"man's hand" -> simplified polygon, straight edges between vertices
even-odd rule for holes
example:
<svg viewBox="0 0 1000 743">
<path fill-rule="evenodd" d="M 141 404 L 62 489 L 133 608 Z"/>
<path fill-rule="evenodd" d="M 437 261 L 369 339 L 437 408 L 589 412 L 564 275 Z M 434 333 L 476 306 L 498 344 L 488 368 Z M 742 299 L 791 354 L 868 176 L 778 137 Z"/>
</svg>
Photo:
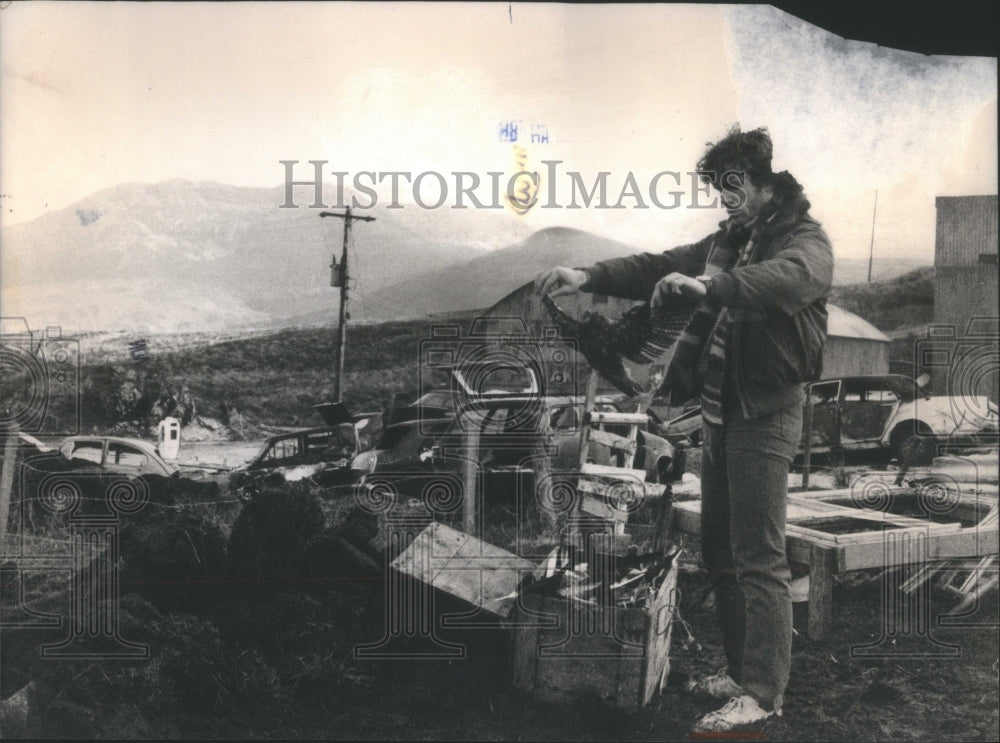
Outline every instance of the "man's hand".
<svg viewBox="0 0 1000 743">
<path fill-rule="evenodd" d="M 556 267 L 540 273 L 534 283 L 536 292 L 543 295 L 547 294 L 554 297 L 571 294 L 579 291 L 581 286 L 587 281 L 588 275 L 586 271 L 564 267 Z"/>
<path fill-rule="evenodd" d="M 705 284 L 698 280 L 680 273 L 674 272 L 659 280 L 654 290 L 651 300 L 652 309 L 658 309 L 662 306 L 671 302 L 670 295 L 701 298 L 706 296 L 707 290 Z"/>
</svg>

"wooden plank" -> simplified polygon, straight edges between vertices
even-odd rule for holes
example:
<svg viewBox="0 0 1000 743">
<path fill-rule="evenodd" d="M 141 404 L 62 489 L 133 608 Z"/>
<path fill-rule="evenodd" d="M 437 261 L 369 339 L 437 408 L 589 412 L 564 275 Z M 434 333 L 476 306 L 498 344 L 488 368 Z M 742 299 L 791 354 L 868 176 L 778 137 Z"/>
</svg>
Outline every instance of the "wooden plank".
<svg viewBox="0 0 1000 743">
<path fill-rule="evenodd" d="M 673 628 L 679 601 L 679 594 L 676 587 L 678 573 L 677 562 L 681 556 L 678 554 L 658 590 L 648 612 L 649 622 L 646 638 L 646 653 L 641 704 L 646 705 L 665 687 L 670 668 L 670 650 Z"/>
<path fill-rule="evenodd" d="M 786 510 L 786 523 L 794 522 L 800 519 L 825 516 L 835 512 L 834 507 L 824 503 L 794 502 L 790 500 Z"/>
<path fill-rule="evenodd" d="M 807 391 L 803 422 L 803 450 L 802 465 L 801 486 L 805 491 L 809 491 L 811 464 L 812 444 L 813 422 L 813 404 L 812 395 Z"/>
<path fill-rule="evenodd" d="M 820 544 L 830 544 L 845 545 L 854 544 L 881 543 L 884 539 L 887 532 L 897 535 L 910 535 L 923 534 L 927 535 L 952 534 L 960 532 L 962 527 L 958 524 L 941 524 L 919 523 L 915 526 L 898 526 L 890 522 L 885 522 L 890 528 L 871 531 L 861 531 L 838 534 L 824 531 L 814 521 L 807 524 L 800 523 L 790 524 L 786 527 L 786 533 L 809 539 Z"/>
<path fill-rule="evenodd" d="M 462 444 L 465 458 L 463 462 L 463 507 L 462 520 L 463 530 L 471 535 L 478 535 L 478 495 L 477 490 L 480 429 L 478 424 L 465 427 Z M 471 421 L 471 417 L 467 417 L 467 422 Z"/>
<path fill-rule="evenodd" d="M 623 463 L 626 468 L 633 468 L 636 455 L 637 449 L 634 445 L 627 453 Z M 638 431 L 641 424 L 631 425 L 629 431 L 629 437 L 630 442 L 637 443 Z M 637 403 L 636 413 L 645 415 L 642 403 Z"/>
<path fill-rule="evenodd" d="M 649 664 L 651 650 L 646 644 L 650 631 L 650 615 L 645 610 L 586 606 L 561 599 L 543 598 L 525 595 L 518 617 L 514 679 L 518 688 L 532 692 L 537 699 L 577 705 L 591 696 L 625 710 L 636 709 L 650 700 L 645 696 L 646 672 L 657 670 L 665 678 L 659 661 L 668 659 L 660 655 L 652 668 Z M 557 617 L 555 625 L 529 624 L 536 612 Z M 668 645 L 669 635 L 658 640 Z M 656 675 L 652 685 L 660 682 Z"/>
<path fill-rule="evenodd" d="M 496 600 L 515 591 L 523 575 L 534 570 L 534 564 L 507 551 L 440 523 L 432 522 L 414 540 L 412 544 L 390 564 L 393 568 L 428 585 L 457 597 L 495 616 L 507 617 L 513 608 L 514 598 L 503 601 Z"/>
<path fill-rule="evenodd" d="M 579 491 L 601 495 L 605 495 L 611 490 L 621 489 L 622 481 L 611 482 L 580 477 L 576 486 Z M 644 498 L 662 497 L 667 486 L 663 484 L 644 482 L 627 482 L 630 491 Z"/>
<path fill-rule="evenodd" d="M 795 537 L 801 540 L 804 540 L 811 544 L 815 544 L 832 548 L 836 546 L 836 540 L 834 535 L 810 529 L 793 524 L 786 524 L 786 541 L 788 537 Z"/>
<path fill-rule="evenodd" d="M 644 482 L 646 477 L 646 472 L 642 470 L 616 467 L 607 465 L 601 465 L 589 462 L 582 465 L 581 472 L 585 474 L 595 475 L 622 480 L 631 480 L 638 484 Z"/>
<path fill-rule="evenodd" d="M 424 530 L 420 532 L 407 549 L 400 553 L 391 564 L 394 569 L 428 584 L 433 583 L 434 576 L 441 566 L 441 560 L 449 557 L 457 551 L 468 535 L 432 521 Z"/>
<path fill-rule="evenodd" d="M 593 443 L 603 444 L 610 447 L 615 450 L 633 454 L 637 448 L 637 441 L 617 434 L 597 429 L 591 429 L 589 436 L 589 440 Z"/>
<path fill-rule="evenodd" d="M 894 528 L 890 529 L 885 532 L 871 532 L 844 534 L 836 535 L 836 543 L 845 545 L 866 543 L 876 541 L 873 536 L 879 534 L 883 535 L 890 532 L 894 535 L 898 535 L 941 534 L 958 533 L 961 529 L 961 525 L 957 523 L 951 524 L 936 524 L 925 526 Z"/>
<path fill-rule="evenodd" d="M 590 420 L 592 425 L 603 424 L 613 424 L 644 425 L 648 424 L 648 415 L 644 413 L 601 412 L 594 411 L 589 414 Z"/>
<path fill-rule="evenodd" d="M 0 471 L 0 554 L 2 554 L 6 545 L 5 541 L 14 476 L 18 438 L 16 428 L 5 428 L 1 438 L 3 445 L 2 471 Z"/>
<path fill-rule="evenodd" d="M 586 512 L 599 517 L 608 521 L 627 521 L 630 513 L 629 511 L 615 508 L 600 498 L 585 495 L 581 500 L 580 505 L 581 509 Z"/>
<path fill-rule="evenodd" d="M 518 617 L 519 623 L 516 629 L 514 682 L 516 687 L 546 701 L 576 704 L 589 696 L 627 710 L 636 709 L 648 703 L 665 683 L 669 670 L 669 647 L 677 596 L 676 590 L 677 570 L 675 566 L 666 576 L 648 610 L 585 606 L 560 599 L 525 596 Z M 537 613 L 553 615 L 559 619 L 554 625 L 543 625 L 535 619 Z"/>
<path fill-rule="evenodd" d="M 611 481 L 604 479 L 591 479 L 582 477 L 577 480 L 577 490 L 581 492 L 590 493 L 601 496 L 610 495 L 614 496 L 619 495 L 629 498 L 641 499 L 648 494 L 658 495 L 662 493 L 662 485 L 660 490 L 645 488 L 646 484 L 624 480 Z"/>
<path fill-rule="evenodd" d="M 585 415 L 580 430 L 580 434 L 579 459 L 578 463 L 581 471 L 587 462 L 589 447 L 589 434 L 591 430 L 590 419 L 589 415 Z M 584 411 L 590 411 L 594 406 L 598 384 L 598 376 L 596 372 L 592 371 L 588 379 L 585 395 L 584 407 Z"/>
<path fill-rule="evenodd" d="M 827 550 L 817 546 L 812 552 L 809 564 L 810 571 L 809 578 L 808 634 L 811 639 L 822 639 L 828 633 L 832 623 L 833 585 L 834 567 L 831 553 Z"/>
<path fill-rule="evenodd" d="M 823 500 L 829 497 L 849 497 L 856 494 L 857 491 L 853 488 L 838 488 L 836 489 L 822 490 L 803 492 L 797 492 L 789 493 L 789 500 L 796 500 L 803 499 L 810 500 Z"/>
<path fill-rule="evenodd" d="M 810 520 L 829 518 L 833 516 L 842 516 L 846 518 L 892 524 L 899 526 L 948 526 L 950 522 L 934 522 L 917 517 L 895 514 L 877 509 L 869 509 L 828 503 L 824 503 L 824 508 L 813 515 L 796 516 L 796 523 L 805 523 Z"/>
<path fill-rule="evenodd" d="M 809 529 L 815 528 L 823 532 L 822 525 L 840 521 L 845 523 L 853 521 L 890 528 L 899 528 L 932 527 L 936 530 L 951 530 L 954 524 L 961 528 L 958 522 L 939 523 L 903 516 L 897 516 L 879 511 L 860 511 L 859 509 L 841 508 L 834 506 L 835 510 L 823 511 L 797 517 L 787 522 L 791 525 Z M 857 533 L 869 533 L 858 525 Z M 849 531 L 838 532 L 844 534 L 856 533 Z"/>
<path fill-rule="evenodd" d="M 696 536 L 700 535 L 700 501 L 683 501 L 671 503 L 671 518 L 672 528 L 680 532 Z M 806 538 L 787 532 L 786 537 L 786 551 L 789 560 L 808 565 L 811 553 L 811 542 Z M 828 548 L 836 550 L 836 545 L 831 543 Z"/>
<path fill-rule="evenodd" d="M 926 560 L 931 561 L 959 558 L 983 557 L 997 553 L 1000 542 L 1000 531 L 997 527 L 985 528 L 973 527 L 953 533 L 937 535 L 929 535 L 926 540 Z M 892 567 L 886 564 L 886 549 L 884 544 L 880 541 L 871 543 L 845 546 L 843 571 Z"/>
<path fill-rule="evenodd" d="M 459 596 L 449 587 L 454 585 L 457 590 L 466 585 L 474 586 L 478 580 L 481 602 L 471 601 L 479 606 L 487 605 L 491 613 L 507 616 L 513 607 L 513 600 L 498 603 L 497 599 L 506 596 L 515 590 L 522 577 L 536 568 L 533 563 L 495 546 L 470 536 L 459 547 L 452 558 L 434 577 L 434 586 Z"/>
</svg>

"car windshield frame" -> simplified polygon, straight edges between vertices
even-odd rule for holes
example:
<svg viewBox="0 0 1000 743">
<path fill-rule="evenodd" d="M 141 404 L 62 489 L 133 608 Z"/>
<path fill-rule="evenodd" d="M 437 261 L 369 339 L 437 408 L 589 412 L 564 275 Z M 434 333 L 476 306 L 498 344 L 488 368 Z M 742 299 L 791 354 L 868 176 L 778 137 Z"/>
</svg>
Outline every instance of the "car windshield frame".
<svg viewBox="0 0 1000 743">
<path fill-rule="evenodd" d="M 841 383 L 840 396 L 842 401 L 850 387 L 860 387 L 866 390 L 881 389 L 891 391 L 898 397 L 900 402 L 911 402 L 919 397 L 925 397 L 915 381 L 903 375 L 896 374 L 850 377 L 838 378 Z M 823 382 L 836 380 L 820 380 L 817 384 Z"/>
</svg>

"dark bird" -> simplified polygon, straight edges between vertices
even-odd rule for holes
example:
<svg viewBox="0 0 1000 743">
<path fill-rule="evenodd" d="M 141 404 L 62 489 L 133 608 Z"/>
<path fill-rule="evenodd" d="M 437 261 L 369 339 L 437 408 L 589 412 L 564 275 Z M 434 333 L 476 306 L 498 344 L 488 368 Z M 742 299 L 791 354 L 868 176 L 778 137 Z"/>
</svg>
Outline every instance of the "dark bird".
<svg viewBox="0 0 1000 743">
<path fill-rule="evenodd" d="M 585 313 L 579 321 L 561 309 L 549 295 L 543 295 L 542 301 L 550 315 L 564 336 L 578 341 L 580 351 L 594 370 L 615 387 L 631 397 L 641 394 L 644 390 L 633 378 L 623 363 L 623 357 L 638 364 L 647 364 L 660 357 L 671 348 L 687 326 L 697 304 L 680 298 L 677 305 L 653 310 L 649 302 L 632 307 L 614 322 L 596 312 Z"/>
</svg>

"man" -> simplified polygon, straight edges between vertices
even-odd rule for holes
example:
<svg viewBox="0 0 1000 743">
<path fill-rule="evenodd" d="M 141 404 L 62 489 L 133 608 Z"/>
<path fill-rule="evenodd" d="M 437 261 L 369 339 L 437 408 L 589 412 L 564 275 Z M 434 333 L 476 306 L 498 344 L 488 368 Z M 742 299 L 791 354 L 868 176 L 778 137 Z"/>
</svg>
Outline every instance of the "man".
<svg viewBox="0 0 1000 743">
<path fill-rule="evenodd" d="M 808 215 L 809 203 L 796 180 L 788 172 L 771 172 L 772 143 L 765 128 L 743 133 L 736 126 L 722 140 L 710 146 L 697 166 L 702 177 L 719 191 L 728 216 L 718 231 L 698 242 L 658 254 L 643 254 L 601 262 L 585 269 L 558 267 L 540 274 L 535 286 L 542 295 L 559 296 L 579 290 L 651 302 L 651 312 L 695 297 L 700 303 L 676 345 L 661 391 L 669 391 L 674 405 L 700 393 L 703 417 L 702 512 L 702 558 L 712 577 L 728 669 L 691 683 L 688 689 L 730 701 L 698 722 L 695 730 L 724 731 L 780 714 L 790 668 L 792 619 L 785 537 L 788 468 L 800 444 L 805 381 L 819 378 L 827 318 L 825 299 L 832 283 L 832 247 L 820 224 Z"/>
</svg>

